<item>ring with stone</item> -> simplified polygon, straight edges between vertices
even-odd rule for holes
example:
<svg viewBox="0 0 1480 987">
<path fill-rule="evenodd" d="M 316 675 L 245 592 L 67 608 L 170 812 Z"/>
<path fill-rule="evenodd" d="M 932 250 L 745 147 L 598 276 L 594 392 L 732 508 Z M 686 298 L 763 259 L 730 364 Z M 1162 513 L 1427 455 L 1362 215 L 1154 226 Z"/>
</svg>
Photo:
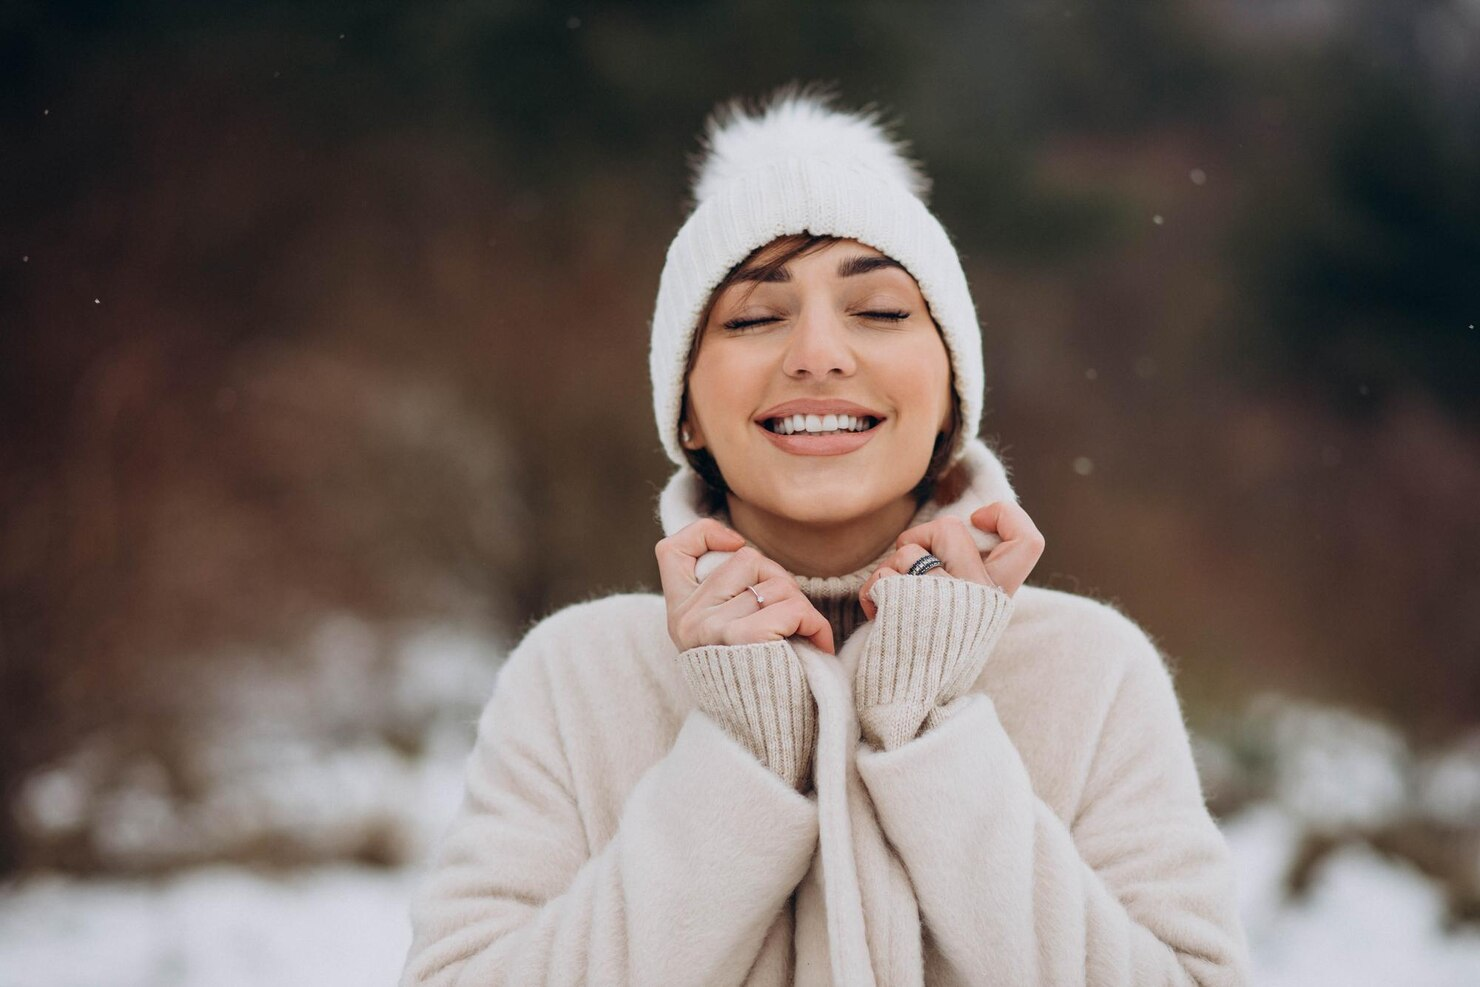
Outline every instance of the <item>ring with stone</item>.
<svg viewBox="0 0 1480 987">
<path fill-rule="evenodd" d="M 753 584 L 747 587 L 754 595 L 758 603 L 762 606 L 764 606 L 765 601 L 763 596 L 759 592 Z"/>
<path fill-rule="evenodd" d="M 928 552 L 913 563 L 907 571 L 907 575 L 917 576 L 922 575 L 934 568 L 943 566 L 944 564 L 939 558 Z"/>
</svg>

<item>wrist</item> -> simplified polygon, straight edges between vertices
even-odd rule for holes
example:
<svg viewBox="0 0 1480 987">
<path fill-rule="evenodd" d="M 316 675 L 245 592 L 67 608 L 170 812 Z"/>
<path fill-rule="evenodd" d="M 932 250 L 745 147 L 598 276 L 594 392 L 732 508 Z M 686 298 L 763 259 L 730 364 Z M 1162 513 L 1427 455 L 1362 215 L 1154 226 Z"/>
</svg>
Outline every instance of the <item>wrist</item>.
<svg viewBox="0 0 1480 987">
<path fill-rule="evenodd" d="M 719 724 L 729 736 L 795 788 L 803 791 L 809 779 L 817 728 L 816 705 L 798 655 L 786 640 L 747 644 L 697 646 L 680 652 L 677 660 L 695 705 Z"/>
<path fill-rule="evenodd" d="M 1000 588 L 952 577 L 928 576 L 882 578 L 869 592 L 879 608 L 855 676 L 854 692 L 862 728 L 876 746 L 892 747 L 915 737 L 933 709 L 944 706 L 971 688 L 979 677 L 1013 610 L 1013 598 Z"/>
</svg>

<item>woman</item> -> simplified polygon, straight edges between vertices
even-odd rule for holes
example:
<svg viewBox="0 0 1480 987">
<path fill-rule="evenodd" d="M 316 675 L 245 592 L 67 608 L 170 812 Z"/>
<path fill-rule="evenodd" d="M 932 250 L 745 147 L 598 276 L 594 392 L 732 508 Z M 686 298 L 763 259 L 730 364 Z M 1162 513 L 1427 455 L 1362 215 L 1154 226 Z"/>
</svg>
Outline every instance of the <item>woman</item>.
<svg viewBox="0 0 1480 987">
<path fill-rule="evenodd" d="M 412 909 L 414 936 L 402 984 L 1244 984 L 1247 964 L 1226 846 L 1205 807 L 1176 696 L 1158 649 L 1129 618 L 1091 598 L 1025 585 L 1045 541 L 1017 501 L 1001 463 L 975 435 L 984 390 L 979 329 L 957 254 L 923 201 L 929 182 L 871 115 L 838 111 L 829 92 L 788 85 L 752 114 L 734 103 L 711 116 L 694 188 L 696 205 L 670 248 L 660 282 L 650 362 L 659 436 L 678 469 L 659 498 L 661 594 L 622 594 L 569 607 L 537 623 L 506 661 L 467 766 L 467 794 Z"/>
</svg>

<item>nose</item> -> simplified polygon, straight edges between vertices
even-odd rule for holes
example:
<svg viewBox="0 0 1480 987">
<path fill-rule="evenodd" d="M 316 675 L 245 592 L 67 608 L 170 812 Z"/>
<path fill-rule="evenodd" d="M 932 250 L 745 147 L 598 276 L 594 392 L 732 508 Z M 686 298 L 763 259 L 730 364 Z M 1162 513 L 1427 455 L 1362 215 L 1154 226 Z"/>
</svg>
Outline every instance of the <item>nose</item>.
<svg viewBox="0 0 1480 987">
<path fill-rule="evenodd" d="M 856 361 L 848 334 L 848 327 L 844 319 L 830 307 L 822 304 L 804 305 L 788 340 L 783 365 L 784 372 L 790 377 L 811 376 L 820 380 L 826 379 L 836 371 L 841 376 L 850 376 L 856 372 Z"/>
</svg>

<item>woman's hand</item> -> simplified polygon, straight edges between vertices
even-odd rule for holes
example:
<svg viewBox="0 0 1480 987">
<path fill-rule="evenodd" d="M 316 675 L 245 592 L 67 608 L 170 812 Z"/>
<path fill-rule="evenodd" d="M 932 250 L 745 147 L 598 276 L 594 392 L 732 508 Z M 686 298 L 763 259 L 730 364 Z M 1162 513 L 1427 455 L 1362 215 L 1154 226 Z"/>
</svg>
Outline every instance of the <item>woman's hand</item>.
<svg viewBox="0 0 1480 987">
<path fill-rule="evenodd" d="M 680 652 L 699 646 L 762 643 L 799 635 L 829 654 L 834 650 L 831 625 L 803 594 L 798 584 L 780 565 L 746 544 L 742 536 L 713 518 L 702 518 L 656 543 L 655 550 L 668 612 L 668 632 Z M 736 553 L 701 582 L 694 577 L 697 560 L 709 551 L 727 551 Z M 747 587 L 753 585 L 764 599 L 763 605 Z"/>
<path fill-rule="evenodd" d="M 971 513 L 971 523 L 981 530 L 999 535 L 1003 540 L 986 557 L 982 556 L 964 522 L 955 516 L 943 516 L 902 532 L 896 541 L 896 551 L 872 573 L 860 591 L 860 600 L 868 619 L 873 621 L 877 608 L 869 594 L 874 583 L 881 579 L 903 575 L 915 561 L 928 553 L 933 554 L 944 564 L 927 572 L 925 576 L 948 576 L 999 587 L 1011 597 L 1024 582 L 1044 551 L 1045 539 L 1026 512 L 1015 503 L 1001 499 L 984 506 Z"/>
</svg>

